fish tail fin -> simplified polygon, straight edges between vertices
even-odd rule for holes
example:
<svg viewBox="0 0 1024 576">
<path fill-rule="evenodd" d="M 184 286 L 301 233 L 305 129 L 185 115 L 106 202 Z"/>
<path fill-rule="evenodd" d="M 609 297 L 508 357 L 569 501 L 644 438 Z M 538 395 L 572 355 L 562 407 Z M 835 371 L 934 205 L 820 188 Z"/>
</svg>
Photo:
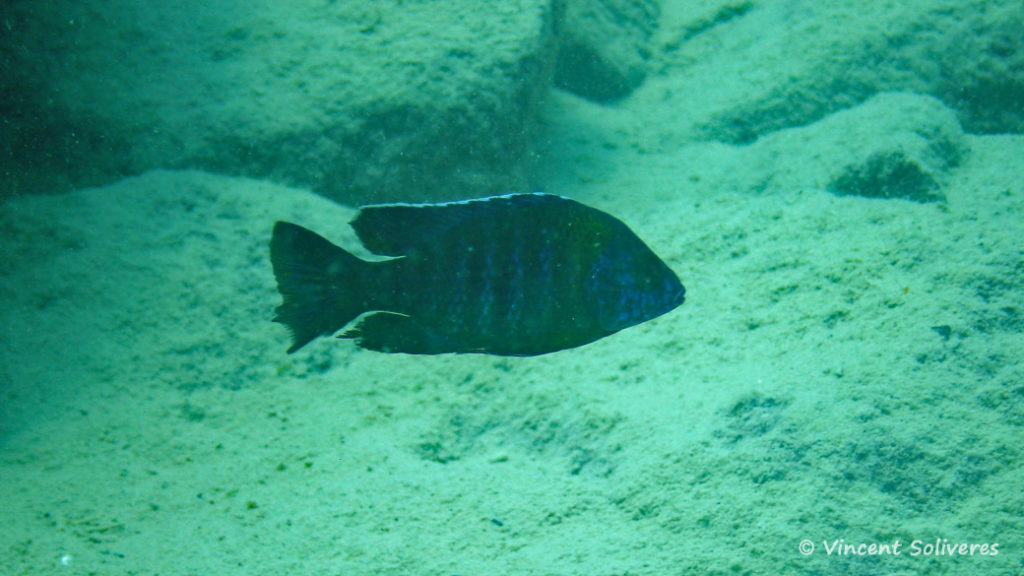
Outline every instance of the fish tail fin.
<svg viewBox="0 0 1024 576">
<path fill-rule="evenodd" d="M 274 226 L 270 247 L 273 270 L 284 303 L 276 309 L 274 321 L 286 325 L 294 341 L 287 351 L 290 355 L 320 335 L 328 335 L 340 329 L 365 311 L 362 295 L 369 264 L 308 229 L 287 222 L 277 221 Z"/>
</svg>

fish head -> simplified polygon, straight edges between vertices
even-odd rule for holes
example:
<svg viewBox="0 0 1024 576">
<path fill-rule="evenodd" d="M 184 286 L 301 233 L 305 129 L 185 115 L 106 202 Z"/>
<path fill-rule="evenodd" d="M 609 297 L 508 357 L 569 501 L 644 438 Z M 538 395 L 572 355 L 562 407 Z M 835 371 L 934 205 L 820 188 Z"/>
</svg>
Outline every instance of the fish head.
<svg viewBox="0 0 1024 576">
<path fill-rule="evenodd" d="M 676 274 L 636 236 L 631 233 L 626 238 L 620 237 L 599 247 L 590 271 L 590 291 L 595 300 L 598 324 L 610 333 L 641 323 L 667 313 L 683 303 L 685 296 L 685 288 Z"/>
</svg>

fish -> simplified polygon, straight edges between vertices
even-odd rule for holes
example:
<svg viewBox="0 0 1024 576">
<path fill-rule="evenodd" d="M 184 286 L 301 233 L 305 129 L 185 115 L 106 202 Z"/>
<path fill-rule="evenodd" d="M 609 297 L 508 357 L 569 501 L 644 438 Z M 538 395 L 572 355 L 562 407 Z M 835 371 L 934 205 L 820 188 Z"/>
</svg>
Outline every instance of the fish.
<svg viewBox="0 0 1024 576">
<path fill-rule="evenodd" d="M 273 225 L 269 256 L 282 301 L 273 320 L 289 329 L 293 342 L 286 352 L 294 353 L 313 340 L 345 329 L 337 338 L 354 340 L 358 347 L 379 352 L 415 354 L 476 353 L 504 356 L 533 356 L 581 346 L 670 312 L 685 301 L 685 288 L 676 274 L 620 220 L 602 211 L 558 195 L 540 192 L 511 194 L 444 203 L 367 205 L 349 223 L 366 250 L 385 259 L 373 261 L 360 258 L 305 227 L 280 220 Z"/>
</svg>

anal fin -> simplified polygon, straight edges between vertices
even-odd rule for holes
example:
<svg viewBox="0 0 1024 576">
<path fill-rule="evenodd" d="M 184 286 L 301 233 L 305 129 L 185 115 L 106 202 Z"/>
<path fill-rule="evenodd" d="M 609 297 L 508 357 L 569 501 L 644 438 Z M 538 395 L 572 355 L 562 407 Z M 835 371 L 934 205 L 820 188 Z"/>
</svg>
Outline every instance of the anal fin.
<svg viewBox="0 0 1024 576">
<path fill-rule="evenodd" d="M 387 312 L 376 312 L 364 316 L 355 327 L 340 334 L 337 338 L 355 339 L 358 346 L 366 349 L 388 353 L 435 354 L 450 352 L 460 352 L 445 337 L 423 326 L 410 316 Z"/>
</svg>

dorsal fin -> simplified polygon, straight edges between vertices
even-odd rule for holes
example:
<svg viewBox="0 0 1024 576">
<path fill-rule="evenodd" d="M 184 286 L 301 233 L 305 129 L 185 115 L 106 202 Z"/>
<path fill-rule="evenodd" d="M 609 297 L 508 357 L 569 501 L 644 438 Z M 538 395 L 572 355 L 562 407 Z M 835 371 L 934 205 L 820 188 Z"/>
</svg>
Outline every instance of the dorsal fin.
<svg viewBox="0 0 1024 576">
<path fill-rule="evenodd" d="M 385 204 L 364 206 L 350 224 L 367 250 L 376 254 L 387 256 L 401 256 L 407 254 L 413 247 L 430 244 L 448 231 L 468 222 L 479 222 L 492 218 L 509 218 L 515 209 L 546 204 L 576 203 L 566 198 L 546 193 L 520 193 L 454 202 L 427 204 Z"/>
</svg>

